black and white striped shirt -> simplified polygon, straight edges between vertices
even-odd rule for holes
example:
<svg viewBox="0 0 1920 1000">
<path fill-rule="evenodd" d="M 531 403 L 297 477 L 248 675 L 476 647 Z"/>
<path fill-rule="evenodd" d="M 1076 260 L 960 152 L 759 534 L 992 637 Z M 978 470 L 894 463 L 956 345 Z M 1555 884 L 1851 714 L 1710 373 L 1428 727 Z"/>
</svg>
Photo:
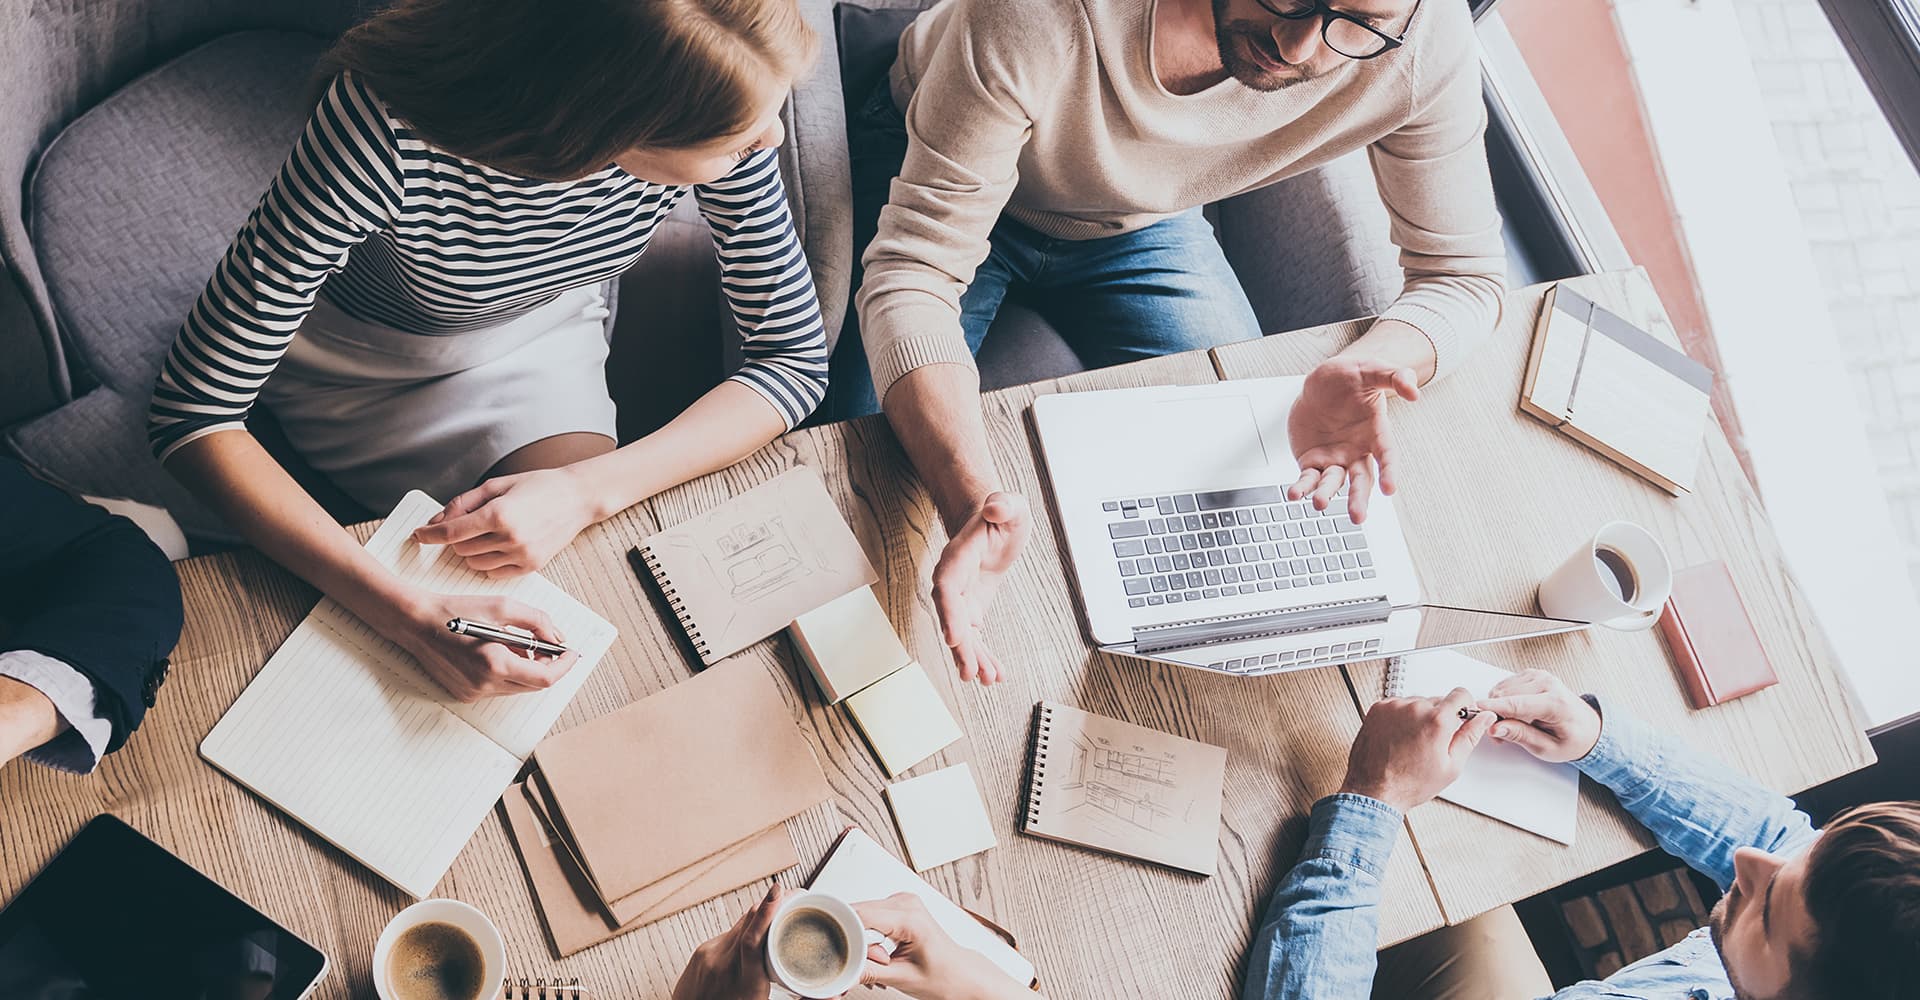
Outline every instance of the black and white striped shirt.
<svg viewBox="0 0 1920 1000">
<path fill-rule="evenodd" d="M 149 415 L 149 442 L 162 460 L 189 440 L 242 426 L 250 408 L 319 294 L 356 319 L 420 335 L 445 336 L 497 325 L 549 302 L 565 290 L 615 277 L 641 257 L 656 226 L 690 189 L 715 235 L 723 289 L 744 340 L 744 365 L 731 377 L 766 397 L 793 427 L 824 397 L 828 365 L 823 330 L 808 264 L 794 230 L 773 150 L 749 155 L 724 179 L 690 188 L 651 184 L 612 166 L 572 183 L 536 181 L 503 173 L 438 150 L 392 115 L 370 89 L 348 72 L 332 82 L 286 163 L 232 244 L 189 315 L 157 379 Z"/>
</svg>

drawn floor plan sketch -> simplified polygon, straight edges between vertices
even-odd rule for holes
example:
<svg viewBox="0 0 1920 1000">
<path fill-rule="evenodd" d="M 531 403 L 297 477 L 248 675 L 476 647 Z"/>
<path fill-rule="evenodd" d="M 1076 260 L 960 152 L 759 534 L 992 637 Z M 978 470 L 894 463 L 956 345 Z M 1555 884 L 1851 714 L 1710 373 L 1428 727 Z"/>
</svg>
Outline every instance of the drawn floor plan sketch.
<svg viewBox="0 0 1920 1000">
<path fill-rule="evenodd" d="M 728 581 L 733 600 L 750 604 L 770 592 L 792 584 L 814 572 L 801 558 L 797 546 L 779 515 L 762 520 L 741 522 L 721 530 L 713 540 L 713 551 L 707 555 L 715 576 Z"/>
</svg>

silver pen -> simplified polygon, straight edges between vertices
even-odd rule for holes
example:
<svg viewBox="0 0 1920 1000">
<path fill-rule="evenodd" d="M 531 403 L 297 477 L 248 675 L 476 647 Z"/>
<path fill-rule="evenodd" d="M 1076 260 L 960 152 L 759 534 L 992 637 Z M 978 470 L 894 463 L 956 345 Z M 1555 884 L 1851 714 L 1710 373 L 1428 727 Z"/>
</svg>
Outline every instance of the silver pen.
<svg viewBox="0 0 1920 1000">
<path fill-rule="evenodd" d="M 520 649 L 552 656 L 559 656 L 569 651 L 566 646 L 543 641 L 526 634 L 495 625 L 462 618 L 453 618 L 447 624 L 448 630 L 454 634 L 510 645 Z"/>
</svg>

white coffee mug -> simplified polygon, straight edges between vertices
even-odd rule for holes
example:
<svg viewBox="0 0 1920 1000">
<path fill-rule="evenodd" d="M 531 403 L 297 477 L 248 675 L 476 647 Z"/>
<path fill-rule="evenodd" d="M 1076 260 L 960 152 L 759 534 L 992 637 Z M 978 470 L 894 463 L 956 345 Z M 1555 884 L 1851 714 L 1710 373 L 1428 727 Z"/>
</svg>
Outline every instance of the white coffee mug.
<svg viewBox="0 0 1920 1000">
<path fill-rule="evenodd" d="M 825 1000 L 836 997 L 858 985 L 869 947 L 878 944 L 890 951 L 894 943 L 880 932 L 866 929 L 852 905 L 836 896 L 821 892 L 808 891 L 790 895 L 782 900 L 769 925 L 765 955 L 767 971 L 776 988 L 775 997 L 783 991 L 802 1000 Z M 842 967 L 833 977 L 813 980 L 813 986 L 792 972 L 782 959 L 778 946 L 782 930 L 789 917 L 800 910 L 818 910 L 837 922 L 848 947 L 848 955 Z"/>
<path fill-rule="evenodd" d="M 1604 525 L 1538 586 L 1538 599 L 1541 612 L 1551 617 L 1596 623 L 1615 630 L 1630 631 L 1646 629 L 1656 623 L 1671 592 L 1672 576 L 1669 560 L 1661 544 L 1645 529 L 1631 522 L 1615 521 Z"/>
<path fill-rule="evenodd" d="M 408 930 L 422 924 L 437 922 L 451 924 L 466 933 L 478 944 L 482 960 L 481 984 L 493 984 L 481 991 L 482 1000 L 494 1000 L 505 975 L 504 939 L 498 929 L 481 911 L 466 903 L 454 899 L 434 898 L 418 902 L 404 909 L 389 922 L 376 941 L 372 963 L 376 992 L 380 1000 L 396 1000 L 397 994 L 389 978 L 391 953 L 397 939 Z"/>
</svg>

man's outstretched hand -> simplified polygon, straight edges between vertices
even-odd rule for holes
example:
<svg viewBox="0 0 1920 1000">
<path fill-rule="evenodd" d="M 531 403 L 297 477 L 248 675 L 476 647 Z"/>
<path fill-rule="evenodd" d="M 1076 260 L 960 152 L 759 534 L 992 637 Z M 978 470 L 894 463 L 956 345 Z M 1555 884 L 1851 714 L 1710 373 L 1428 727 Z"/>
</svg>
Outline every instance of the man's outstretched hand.
<svg viewBox="0 0 1920 1000">
<path fill-rule="evenodd" d="M 1311 495 L 1316 508 L 1324 510 L 1344 484 L 1349 490 L 1348 508 L 1354 523 L 1362 523 L 1376 478 L 1382 493 L 1390 495 L 1395 491 L 1393 457 L 1385 405 L 1391 395 L 1413 402 L 1418 396 L 1416 371 L 1360 357 L 1337 355 L 1312 370 L 1288 416 L 1290 444 L 1303 473 L 1286 491 L 1290 501 Z"/>
<path fill-rule="evenodd" d="M 948 542 L 932 575 L 932 595 L 944 638 L 963 681 L 979 680 L 984 685 L 994 684 L 1005 675 L 999 660 L 987 647 L 981 630 L 1003 574 L 1013 565 L 1031 532 L 1031 513 L 1025 497 L 1004 491 L 991 493 Z"/>
</svg>

